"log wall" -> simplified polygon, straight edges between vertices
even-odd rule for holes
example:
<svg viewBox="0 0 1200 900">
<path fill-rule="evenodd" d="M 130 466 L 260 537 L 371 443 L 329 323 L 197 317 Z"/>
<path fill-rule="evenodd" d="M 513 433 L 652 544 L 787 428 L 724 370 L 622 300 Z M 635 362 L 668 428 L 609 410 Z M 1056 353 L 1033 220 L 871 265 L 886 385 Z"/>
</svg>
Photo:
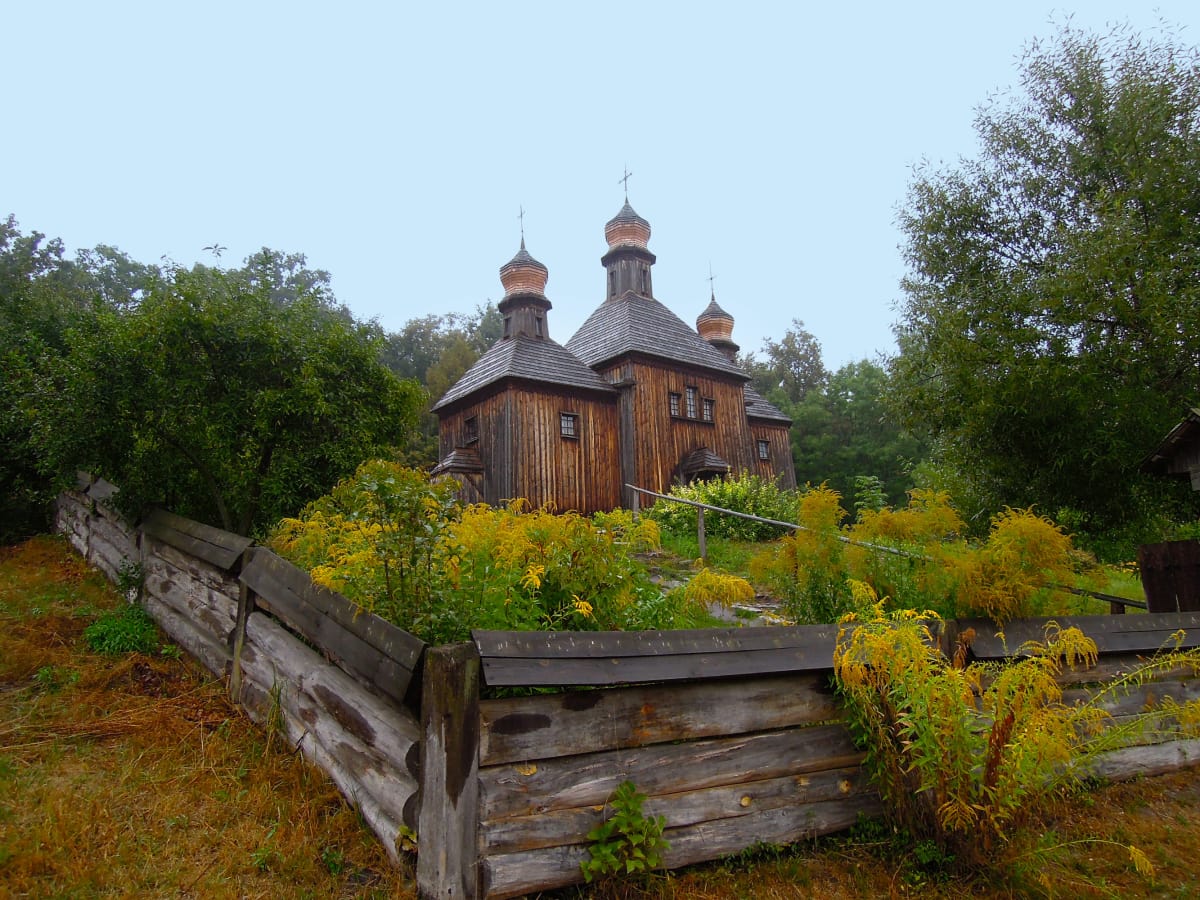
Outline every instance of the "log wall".
<svg viewBox="0 0 1200 900">
<path fill-rule="evenodd" d="M 586 515 L 620 506 L 621 488 L 618 449 L 618 420 L 616 399 L 582 392 L 560 392 L 524 384 L 521 390 L 502 390 L 443 417 L 439 425 L 439 453 L 442 458 L 458 447 L 475 447 L 485 464 L 477 489 L 483 500 L 494 505 L 513 498 L 526 498 L 535 508 L 550 502 L 558 511 L 574 510 Z M 577 437 L 563 437 L 559 417 L 563 412 L 576 416 Z M 475 419 L 474 431 L 467 430 L 466 420 Z"/>
<path fill-rule="evenodd" d="M 228 684 L 232 696 L 260 726 L 275 730 L 330 776 L 395 859 L 401 827 L 417 827 L 417 754 L 421 722 L 406 702 L 410 690 L 415 690 L 424 644 L 393 625 L 356 609 L 343 597 L 314 585 L 306 574 L 247 539 L 161 511 L 151 512 L 134 528 L 104 503 L 115 490 L 109 485 L 84 481 L 78 490 L 61 494 L 56 507 L 56 527 L 85 558 L 115 581 L 120 570 L 140 564 L 143 575 L 141 602 L 168 637 Z"/>
</svg>

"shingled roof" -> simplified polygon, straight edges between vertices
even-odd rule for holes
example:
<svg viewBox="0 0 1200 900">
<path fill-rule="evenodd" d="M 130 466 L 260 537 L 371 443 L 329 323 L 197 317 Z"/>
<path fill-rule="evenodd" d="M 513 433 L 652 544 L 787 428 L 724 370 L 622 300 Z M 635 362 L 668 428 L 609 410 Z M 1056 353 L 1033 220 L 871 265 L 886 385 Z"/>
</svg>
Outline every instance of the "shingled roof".
<svg viewBox="0 0 1200 900">
<path fill-rule="evenodd" d="M 585 364 L 595 367 L 627 353 L 637 352 L 679 363 L 729 374 L 747 380 L 746 373 L 703 339 L 677 316 L 657 300 L 628 291 L 623 296 L 606 301 L 598 307 L 566 344 L 566 348 Z"/>
<path fill-rule="evenodd" d="M 748 418 L 763 419 L 777 421 L 783 424 L 790 425 L 793 421 L 775 406 L 764 398 L 748 383 L 744 387 L 745 408 Z"/>
<path fill-rule="evenodd" d="M 448 406 L 483 388 L 507 378 L 515 378 L 613 394 L 617 391 L 563 346 L 549 339 L 537 339 L 519 335 L 513 338 L 500 340 L 481 357 L 446 393 L 432 408 L 437 410 Z"/>
</svg>

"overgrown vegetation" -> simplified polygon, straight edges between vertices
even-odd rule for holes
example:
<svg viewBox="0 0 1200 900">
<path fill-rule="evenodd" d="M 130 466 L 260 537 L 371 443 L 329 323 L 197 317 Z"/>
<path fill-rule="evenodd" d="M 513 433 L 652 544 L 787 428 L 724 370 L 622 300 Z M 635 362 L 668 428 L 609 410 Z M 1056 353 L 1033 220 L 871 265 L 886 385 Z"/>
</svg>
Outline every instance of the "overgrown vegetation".
<svg viewBox="0 0 1200 900">
<path fill-rule="evenodd" d="M 480 505 L 463 506 L 453 499 L 453 483 L 431 482 L 425 474 L 382 460 L 364 464 L 324 498 L 309 505 L 299 518 L 283 520 L 271 536 L 271 545 L 329 588 L 434 644 L 465 639 L 471 628 L 514 630 L 629 630 L 694 627 L 712 623 L 705 604 L 714 599 L 742 597 L 750 587 L 728 580 L 711 580 L 707 592 L 679 590 L 663 594 L 635 554 L 657 547 L 659 532 L 656 522 L 619 510 L 590 517 L 530 508 L 518 500 L 501 509 Z"/>
<path fill-rule="evenodd" d="M 671 496 L 756 516 L 786 522 L 794 521 L 795 499 L 794 493 L 780 489 L 775 482 L 747 472 L 734 476 L 697 482 L 690 485 L 673 487 Z M 785 533 L 786 529 L 737 517 L 706 511 L 705 521 L 706 533 L 723 538 L 748 541 L 769 540 Z M 645 512 L 646 516 L 659 523 L 662 528 L 678 533 L 695 533 L 697 528 L 697 507 L 660 500 Z"/>
<path fill-rule="evenodd" d="M 805 528 L 782 538 L 753 558 L 750 574 L 783 600 L 788 614 L 797 622 L 832 622 L 853 608 L 852 580 L 863 582 L 898 606 L 929 608 L 946 618 L 985 616 L 1002 623 L 1014 618 L 1065 613 L 1066 595 L 1055 589 L 1105 577 L 1088 555 L 1075 551 L 1068 536 L 1050 520 L 1031 511 L 1007 509 L 993 517 L 986 541 L 970 541 L 964 536 L 965 526 L 944 492 L 913 490 L 908 505 L 900 509 L 860 507 L 857 522 L 841 527 L 846 515 L 837 493 L 823 486 L 801 493 L 797 505 L 798 523 Z"/>
<path fill-rule="evenodd" d="M 887 613 L 877 601 L 868 613 L 845 617 L 834 654 L 835 680 L 846 705 L 849 724 L 867 755 L 865 764 L 884 801 L 885 816 L 914 842 L 930 842 L 942 864 L 964 871 L 998 868 L 1010 861 L 1003 848 L 1022 827 L 1041 816 L 1088 775 L 1088 763 L 1102 752 L 1167 732 L 1194 735 L 1200 722 L 1200 701 L 1160 703 L 1154 710 L 1118 723 L 1102 708 L 1105 701 L 1160 672 L 1179 668 L 1200 671 L 1200 653 L 1193 651 L 1164 653 L 1112 681 L 1085 701 L 1065 704 L 1059 678 L 1065 668 L 1094 665 L 1098 657 L 1096 644 L 1077 629 L 1047 625 L 1045 640 L 1019 647 L 1024 658 L 994 664 L 966 663 L 967 634 L 951 661 L 943 658 L 929 629 L 937 614 L 907 610 Z M 1143 850 L 1130 844 L 1126 850 L 1137 871 L 1151 877 L 1154 868 Z"/>
<path fill-rule="evenodd" d="M 140 605 L 127 603 L 116 610 L 105 613 L 84 629 L 83 636 L 89 648 L 98 653 L 113 655 L 128 653 L 153 654 L 158 648 L 157 628 L 154 622 Z"/>
</svg>

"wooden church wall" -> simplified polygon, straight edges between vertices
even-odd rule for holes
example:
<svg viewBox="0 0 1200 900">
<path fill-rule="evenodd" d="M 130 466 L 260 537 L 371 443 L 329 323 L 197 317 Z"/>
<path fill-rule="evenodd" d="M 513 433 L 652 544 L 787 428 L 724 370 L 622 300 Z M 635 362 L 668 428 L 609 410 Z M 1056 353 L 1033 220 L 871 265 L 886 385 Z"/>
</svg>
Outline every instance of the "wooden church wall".
<svg viewBox="0 0 1200 900">
<path fill-rule="evenodd" d="M 525 389 L 511 393 L 513 429 L 511 439 L 515 497 L 524 497 L 536 506 L 551 501 L 559 512 L 573 510 L 586 514 L 600 510 L 609 510 L 620 505 L 620 471 L 618 453 L 618 417 L 615 399 L 604 401 L 581 395 L 567 395 Z M 576 437 L 563 437 L 560 418 L 563 413 L 575 416 Z"/>
<path fill-rule="evenodd" d="M 780 486 L 786 489 L 796 488 L 795 468 L 790 450 L 790 435 L 788 426 L 760 420 L 751 420 L 749 424 L 752 442 L 751 444 L 756 466 L 756 473 L 765 478 L 777 479 Z M 761 439 L 768 441 L 769 459 L 763 460 L 758 458 L 758 443 Z"/>
<path fill-rule="evenodd" d="M 601 376 L 608 378 L 619 371 L 628 385 L 622 404 L 626 480 L 644 488 L 664 492 L 669 489 L 680 461 L 684 455 L 700 447 L 708 447 L 730 464 L 734 472 L 746 470 L 755 471 L 751 456 L 751 436 L 746 418 L 742 382 L 723 379 L 708 373 L 644 361 L 636 361 L 631 364 L 614 366 Z M 697 418 L 686 417 L 686 389 L 689 385 L 697 390 Z M 714 400 L 714 421 L 706 422 L 701 419 L 703 398 Z M 672 392 L 680 395 L 681 415 L 674 418 L 670 413 L 669 396 Z"/>
<path fill-rule="evenodd" d="M 440 453 L 443 457 L 456 447 L 475 447 L 483 461 L 484 473 L 478 477 L 484 501 L 493 504 L 518 497 L 527 499 L 534 507 L 551 502 L 558 511 L 574 510 L 586 514 L 620 506 L 620 471 L 618 453 L 618 426 L 616 398 L 607 401 L 522 386 L 518 389 L 502 391 L 444 417 L 440 429 Z M 560 414 L 575 414 L 578 438 L 562 437 Z M 467 443 L 466 419 L 476 419 L 476 440 Z"/>
</svg>

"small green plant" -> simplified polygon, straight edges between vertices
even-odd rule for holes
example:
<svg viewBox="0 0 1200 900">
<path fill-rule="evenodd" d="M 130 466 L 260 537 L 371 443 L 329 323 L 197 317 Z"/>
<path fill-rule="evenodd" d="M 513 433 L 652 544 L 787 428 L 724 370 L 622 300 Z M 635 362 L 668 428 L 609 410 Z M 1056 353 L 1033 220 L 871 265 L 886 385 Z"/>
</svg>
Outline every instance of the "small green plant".
<svg viewBox="0 0 1200 900">
<path fill-rule="evenodd" d="M 280 859 L 280 854 L 273 844 L 274 839 L 279 823 L 274 821 L 270 826 L 261 845 L 250 853 L 250 863 L 258 872 L 267 872 L 273 864 Z"/>
<path fill-rule="evenodd" d="M 321 848 L 320 853 L 321 860 L 323 865 L 330 875 L 338 876 L 345 870 L 346 862 L 344 853 L 336 847 L 327 845 Z"/>
<path fill-rule="evenodd" d="M 130 604 L 103 615 L 84 630 L 84 638 L 90 648 L 95 652 L 111 655 L 130 653 L 154 653 L 158 646 L 158 636 L 155 623 L 141 606 Z"/>
<path fill-rule="evenodd" d="M 642 811 L 645 798 L 631 781 L 626 781 L 617 787 L 609 802 L 614 814 L 587 834 L 592 843 L 589 849 L 589 858 L 580 864 L 585 881 L 590 884 L 596 878 L 637 875 L 649 872 L 662 865 L 662 855 L 669 847 L 669 843 L 661 837 L 665 826 L 665 817 L 646 817 Z"/>
<path fill-rule="evenodd" d="M 34 682 L 43 690 L 50 693 L 55 693 L 65 687 L 75 684 L 79 679 L 80 675 L 78 671 L 70 670 L 64 670 L 55 666 L 42 666 L 33 676 Z"/>
</svg>

